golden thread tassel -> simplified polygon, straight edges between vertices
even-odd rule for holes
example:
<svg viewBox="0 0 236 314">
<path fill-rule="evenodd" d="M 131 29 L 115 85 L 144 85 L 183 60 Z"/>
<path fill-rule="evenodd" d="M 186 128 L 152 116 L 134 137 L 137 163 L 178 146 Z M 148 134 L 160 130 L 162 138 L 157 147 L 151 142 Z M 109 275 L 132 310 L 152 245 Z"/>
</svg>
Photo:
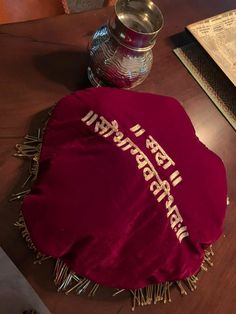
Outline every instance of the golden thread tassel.
<svg viewBox="0 0 236 314">
<path fill-rule="evenodd" d="M 43 264 L 41 263 L 51 258 L 50 256 L 47 256 L 40 254 L 40 257 L 37 253 L 36 261 L 35 259 L 34 264 Z"/>
<path fill-rule="evenodd" d="M 204 265 L 204 261 L 201 265 L 201 270 L 206 271 L 204 272 L 208 271 L 208 268 Z"/>
<path fill-rule="evenodd" d="M 96 296 L 95 295 L 99 287 L 99 284 L 94 284 L 94 285 L 90 291 L 88 295 L 90 297 Z M 123 291 L 126 289 L 122 289 Z"/>
<path fill-rule="evenodd" d="M 77 287 L 76 290 L 77 294 L 82 294 L 80 293 L 85 292 L 91 281 L 87 279 L 84 279 L 84 283 Z"/>
<path fill-rule="evenodd" d="M 20 200 L 24 198 L 26 194 L 28 194 L 30 191 L 30 189 L 27 189 L 27 190 L 19 192 L 20 193 L 16 193 L 12 194 L 12 196 L 9 201 L 12 202 L 10 201 Z"/>
<path fill-rule="evenodd" d="M 137 296 L 136 297 L 137 289 L 133 290 L 130 290 L 133 295 L 133 300 L 132 311 L 134 311 L 136 306 L 136 302 Z"/>
<path fill-rule="evenodd" d="M 141 306 L 141 296 L 140 291 L 141 290 L 137 289 L 137 297 L 138 305 Z"/>
<path fill-rule="evenodd" d="M 16 147 L 16 154 L 15 152 L 14 156 L 19 157 L 23 157 L 32 158 L 39 153 L 41 148 L 41 144 L 39 144 L 35 146 L 30 145 L 26 144 L 17 144 Z"/>
<path fill-rule="evenodd" d="M 167 298 L 168 302 L 169 302 L 173 301 L 171 300 L 171 296 L 170 291 L 171 283 L 168 282 L 167 289 Z"/>
<path fill-rule="evenodd" d="M 58 261 L 55 268 L 55 277 L 54 282 L 56 286 L 60 286 L 66 278 L 68 274 L 69 273 L 70 273 L 69 269 L 65 264 L 64 262 L 58 260 Z"/>
<path fill-rule="evenodd" d="M 79 282 L 84 278 L 80 277 L 74 273 L 73 274 L 72 276 L 73 278 L 76 282 Z"/>
<path fill-rule="evenodd" d="M 204 260 L 211 268 L 213 266 L 213 262 L 211 260 L 210 256 L 205 255 Z"/>
<path fill-rule="evenodd" d="M 76 284 L 71 288 L 68 290 L 67 290 L 65 294 L 67 295 L 74 290 L 81 287 L 86 279 L 82 279 L 81 281 Z"/>
<path fill-rule="evenodd" d="M 189 278 L 186 278 L 185 283 L 186 281 L 187 285 L 191 291 L 192 291 L 196 290 L 197 286 L 195 285 L 195 281 L 191 280 L 190 276 Z"/>
<path fill-rule="evenodd" d="M 121 293 L 127 290 L 125 289 L 117 289 L 117 291 L 112 294 L 112 296 L 116 296 Z"/>
<path fill-rule="evenodd" d="M 165 305 L 167 301 L 167 283 L 165 283 L 163 287 L 162 298 L 162 299 Z"/>
<path fill-rule="evenodd" d="M 180 291 L 180 294 L 183 295 L 187 295 L 187 293 L 183 286 L 181 281 L 176 281 L 176 283 Z"/>
<path fill-rule="evenodd" d="M 141 298 L 141 306 L 145 305 L 145 298 L 143 293 L 143 289 L 141 289 L 143 288 L 139 289 Z"/>
<path fill-rule="evenodd" d="M 58 286 L 58 291 L 62 291 L 66 290 L 66 289 L 70 284 L 73 278 L 73 274 L 71 271 L 66 277 L 59 287 Z"/>
</svg>

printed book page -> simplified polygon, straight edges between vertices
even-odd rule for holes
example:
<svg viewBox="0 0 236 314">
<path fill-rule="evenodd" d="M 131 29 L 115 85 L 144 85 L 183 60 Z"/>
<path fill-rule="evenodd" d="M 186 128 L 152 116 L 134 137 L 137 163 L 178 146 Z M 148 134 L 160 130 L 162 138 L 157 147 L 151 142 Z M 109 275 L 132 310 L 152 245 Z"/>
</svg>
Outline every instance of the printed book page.
<svg viewBox="0 0 236 314">
<path fill-rule="evenodd" d="M 191 24 L 186 27 L 196 39 L 212 58 L 232 82 L 236 87 L 236 9 L 234 10 L 228 11 L 210 18 Z"/>
</svg>

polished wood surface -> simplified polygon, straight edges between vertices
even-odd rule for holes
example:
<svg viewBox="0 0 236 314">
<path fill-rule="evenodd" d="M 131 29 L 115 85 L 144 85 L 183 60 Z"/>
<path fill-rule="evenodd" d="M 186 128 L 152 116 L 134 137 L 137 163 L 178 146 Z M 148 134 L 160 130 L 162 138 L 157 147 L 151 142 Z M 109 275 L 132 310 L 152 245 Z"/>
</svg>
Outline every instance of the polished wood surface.
<svg viewBox="0 0 236 314">
<path fill-rule="evenodd" d="M 84 296 L 66 295 L 56 292 L 51 275 L 53 268 L 53 261 L 47 261 L 40 265 L 33 264 L 34 254 L 28 250 L 17 229 L 13 225 L 17 218 L 20 204 L 7 202 L 10 196 L 23 182 L 27 167 L 23 161 L 12 157 L 14 147 L 30 129 L 36 129 L 48 108 L 64 95 L 74 90 L 90 86 L 85 76 L 88 62 L 87 45 L 92 34 L 99 25 L 105 23 L 113 8 L 102 9 L 68 16 L 64 15 L 43 20 L 0 26 L 0 176 L 1 180 L 0 199 L 0 237 L 1 245 L 26 277 L 53 314 L 98 314 L 126 314 L 130 313 L 130 300 L 128 295 L 121 295 L 115 298 L 110 298 L 110 290 L 102 290 L 93 300 Z M 154 62 L 152 72 L 145 82 L 135 90 L 174 96 L 181 102 L 189 115 L 200 139 L 205 144 L 222 158 L 227 169 L 229 197 L 231 201 L 225 220 L 225 235 L 215 245 L 214 267 L 207 272 L 201 275 L 197 291 L 183 298 L 175 291 L 172 295 L 172 303 L 138 308 L 137 313 L 215 314 L 236 314 L 236 209 L 236 134 L 228 123 L 175 56 L 171 50 L 189 40 L 182 32 L 187 24 L 235 8 L 235 2 L 231 0 L 158 0 L 165 19 L 165 25 L 159 36 L 157 44 L 154 49 Z M 155 117 L 157 124 L 159 117 Z"/>
<path fill-rule="evenodd" d="M 45 0 L 0 0 L 0 24 L 18 22 L 30 20 L 39 19 L 51 16 L 59 15 L 64 13 L 64 9 L 61 0 L 49 0 L 51 1 Z"/>
</svg>

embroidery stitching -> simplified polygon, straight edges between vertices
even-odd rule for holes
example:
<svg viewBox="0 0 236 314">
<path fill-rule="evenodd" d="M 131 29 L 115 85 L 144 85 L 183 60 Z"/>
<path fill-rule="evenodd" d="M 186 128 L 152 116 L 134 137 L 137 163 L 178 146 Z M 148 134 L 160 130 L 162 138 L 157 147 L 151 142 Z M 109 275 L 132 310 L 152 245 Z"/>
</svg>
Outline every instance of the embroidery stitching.
<svg viewBox="0 0 236 314">
<path fill-rule="evenodd" d="M 84 123 L 89 126 L 95 123 L 94 132 L 99 134 L 106 138 L 114 134 L 113 141 L 116 145 L 124 151 L 130 150 L 131 155 L 135 156 L 138 170 L 143 170 L 143 175 L 146 182 L 154 179 L 150 184 L 150 190 L 155 197 L 158 203 L 162 202 L 167 197 L 165 203 L 165 207 L 167 210 L 167 217 L 170 221 L 170 225 L 180 243 L 181 243 L 183 239 L 189 236 L 186 226 L 183 225 L 183 219 L 178 208 L 174 203 L 174 198 L 171 193 L 170 183 L 166 180 L 162 180 L 152 163 L 145 154 L 130 138 L 125 136 L 119 129 L 118 121 L 114 120 L 111 122 L 107 121 L 103 116 L 99 116 L 91 110 L 80 120 Z M 163 167 L 163 169 L 168 169 L 171 165 L 175 165 L 174 161 L 169 157 L 161 146 L 149 135 L 148 139 L 146 141 L 146 147 L 150 149 L 152 153 L 156 153 L 155 160 L 157 161 L 157 165 Z M 176 171 L 169 177 L 174 187 L 183 179 L 178 176 L 180 172 Z M 141 127 L 139 124 L 130 129 L 137 132 Z M 167 160 L 167 164 L 163 162 Z"/>
</svg>

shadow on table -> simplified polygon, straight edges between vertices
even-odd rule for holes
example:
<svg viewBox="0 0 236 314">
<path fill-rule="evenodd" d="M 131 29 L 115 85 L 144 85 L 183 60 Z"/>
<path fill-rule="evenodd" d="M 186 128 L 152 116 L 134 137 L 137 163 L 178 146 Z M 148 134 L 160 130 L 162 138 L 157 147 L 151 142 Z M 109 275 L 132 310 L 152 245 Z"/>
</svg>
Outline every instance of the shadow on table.
<svg viewBox="0 0 236 314">
<path fill-rule="evenodd" d="M 50 80 L 58 83 L 65 86 L 72 91 L 88 87 L 92 87 L 87 77 L 87 69 L 89 57 L 86 52 L 78 51 L 58 51 L 43 56 L 41 55 L 34 57 L 33 62 L 38 71 L 42 73 L 46 78 Z"/>
<path fill-rule="evenodd" d="M 173 46 L 174 44 L 174 48 L 183 46 L 188 44 L 192 42 L 193 41 L 193 37 L 186 31 L 182 31 L 184 32 L 177 33 L 169 37 L 168 36 L 168 41 L 172 43 Z"/>
</svg>

